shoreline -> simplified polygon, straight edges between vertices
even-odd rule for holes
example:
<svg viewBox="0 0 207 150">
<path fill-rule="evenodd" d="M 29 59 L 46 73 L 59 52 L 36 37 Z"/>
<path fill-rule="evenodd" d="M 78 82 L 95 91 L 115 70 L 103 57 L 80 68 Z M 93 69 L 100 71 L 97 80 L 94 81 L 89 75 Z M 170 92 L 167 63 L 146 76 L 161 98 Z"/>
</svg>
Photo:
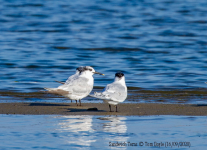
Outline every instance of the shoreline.
<svg viewBox="0 0 207 150">
<path fill-rule="evenodd" d="M 126 103 L 118 104 L 118 112 L 109 112 L 109 109 L 108 104 L 102 103 L 82 103 L 82 106 L 78 106 L 77 107 L 75 103 L 45 103 L 36 102 L 32 103 L 0 103 L 0 114 L 8 114 L 35 115 L 110 115 L 131 116 L 135 116 L 168 115 L 173 115 L 196 116 L 207 116 L 207 104 L 169 104 L 149 103 Z M 115 111 L 115 107 L 112 106 L 112 111 Z"/>
</svg>

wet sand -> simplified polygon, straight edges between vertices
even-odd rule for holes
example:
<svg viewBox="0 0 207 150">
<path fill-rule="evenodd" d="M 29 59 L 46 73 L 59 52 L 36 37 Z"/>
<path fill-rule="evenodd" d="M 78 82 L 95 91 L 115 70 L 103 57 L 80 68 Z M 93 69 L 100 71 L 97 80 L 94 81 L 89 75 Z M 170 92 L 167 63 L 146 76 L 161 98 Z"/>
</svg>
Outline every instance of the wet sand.
<svg viewBox="0 0 207 150">
<path fill-rule="evenodd" d="M 82 106 L 78 106 L 77 107 L 75 103 L 0 103 L 0 114 L 12 114 L 35 115 L 43 115 L 41 114 L 48 115 L 53 115 L 51 114 L 60 115 L 114 115 L 131 116 L 154 115 L 175 115 L 198 116 L 207 116 L 207 104 L 203 104 L 198 105 L 192 104 L 169 104 L 147 103 L 127 103 L 119 104 L 118 107 L 118 112 L 109 112 L 109 108 L 107 104 L 101 103 L 83 103 Z M 112 110 L 115 111 L 115 107 L 112 106 Z"/>
</svg>

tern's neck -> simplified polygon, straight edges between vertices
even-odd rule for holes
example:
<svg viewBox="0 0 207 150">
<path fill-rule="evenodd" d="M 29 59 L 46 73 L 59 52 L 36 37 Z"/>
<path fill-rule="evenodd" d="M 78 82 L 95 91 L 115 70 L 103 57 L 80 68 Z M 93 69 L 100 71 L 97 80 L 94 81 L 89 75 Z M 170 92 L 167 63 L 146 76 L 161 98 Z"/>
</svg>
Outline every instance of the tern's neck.
<svg viewBox="0 0 207 150">
<path fill-rule="evenodd" d="M 127 85 L 125 83 L 125 77 L 124 76 L 120 78 L 116 77 L 115 76 L 114 82 L 118 82 L 123 85 Z"/>
</svg>

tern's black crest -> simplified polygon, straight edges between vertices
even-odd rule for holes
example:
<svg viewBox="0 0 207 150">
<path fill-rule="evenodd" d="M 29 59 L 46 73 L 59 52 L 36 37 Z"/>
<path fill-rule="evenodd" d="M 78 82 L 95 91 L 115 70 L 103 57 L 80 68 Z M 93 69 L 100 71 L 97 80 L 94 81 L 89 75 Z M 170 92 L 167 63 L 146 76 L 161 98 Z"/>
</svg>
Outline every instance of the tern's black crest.
<svg viewBox="0 0 207 150">
<path fill-rule="evenodd" d="M 115 76 L 115 77 L 119 77 L 120 78 L 124 76 L 124 74 L 119 72 L 120 73 L 116 73 Z"/>
<path fill-rule="evenodd" d="M 87 70 L 92 71 L 92 67 L 88 66 L 86 66 L 85 65 L 84 70 Z"/>
<path fill-rule="evenodd" d="M 82 66 L 79 67 L 75 69 L 78 70 L 80 72 L 84 70 L 84 67 Z"/>
</svg>

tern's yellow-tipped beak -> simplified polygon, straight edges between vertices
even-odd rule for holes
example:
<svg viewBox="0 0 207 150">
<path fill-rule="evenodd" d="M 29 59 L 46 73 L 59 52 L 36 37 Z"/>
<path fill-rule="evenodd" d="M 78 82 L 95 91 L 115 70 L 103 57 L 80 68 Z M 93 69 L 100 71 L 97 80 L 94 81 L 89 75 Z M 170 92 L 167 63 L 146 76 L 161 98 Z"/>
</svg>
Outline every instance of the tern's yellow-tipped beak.
<svg viewBox="0 0 207 150">
<path fill-rule="evenodd" d="M 94 74 L 104 75 L 103 76 L 105 75 L 103 74 L 98 72 L 94 72 Z"/>
</svg>

